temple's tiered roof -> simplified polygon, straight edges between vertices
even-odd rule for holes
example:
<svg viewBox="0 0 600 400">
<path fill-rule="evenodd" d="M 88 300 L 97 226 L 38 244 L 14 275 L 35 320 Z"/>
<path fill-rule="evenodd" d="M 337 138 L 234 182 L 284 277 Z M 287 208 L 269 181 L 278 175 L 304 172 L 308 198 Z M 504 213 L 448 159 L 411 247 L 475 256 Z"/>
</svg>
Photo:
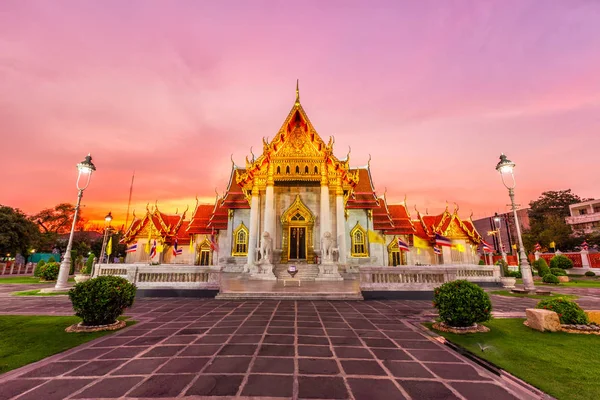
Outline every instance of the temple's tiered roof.
<svg viewBox="0 0 600 400">
<path fill-rule="evenodd" d="M 189 236 L 184 233 L 186 224 L 185 217 L 188 210 L 187 209 L 180 215 L 175 214 L 171 215 L 160 212 L 157 203 L 151 211 L 147 205 L 146 212 L 143 218 L 137 218 L 134 211 L 133 221 L 121 240 L 122 243 L 129 243 L 136 239 L 140 234 L 146 234 L 150 237 L 159 238 L 166 244 L 172 244 L 177 236 L 179 244 L 184 244 L 189 240 Z"/>
</svg>

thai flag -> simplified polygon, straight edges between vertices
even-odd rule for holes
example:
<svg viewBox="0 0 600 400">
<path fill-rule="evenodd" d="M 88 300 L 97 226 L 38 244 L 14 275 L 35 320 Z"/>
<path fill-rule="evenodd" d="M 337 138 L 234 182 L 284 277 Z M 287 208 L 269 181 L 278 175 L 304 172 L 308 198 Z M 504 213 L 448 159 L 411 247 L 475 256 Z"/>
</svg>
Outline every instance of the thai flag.
<svg viewBox="0 0 600 400">
<path fill-rule="evenodd" d="M 399 238 L 397 238 L 397 242 L 399 250 L 410 252 L 409 245 L 403 241 Z"/>
<path fill-rule="evenodd" d="M 127 253 L 133 253 L 137 251 L 137 243 L 136 243 L 132 245 L 127 247 L 126 252 Z"/>
<path fill-rule="evenodd" d="M 179 249 L 178 246 L 178 240 L 179 239 L 175 238 L 173 249 L 173 254 L 176 258 L 177 255 L 182 255 L 183 249 Z"/>
<path fill-rule="evenodd" d="M 155 257 L 157 253 L 156 248 L 156 240 L 154 240 L 152 246 L 150 250 L 150 255 L 149 253 L 150 258 L 154 258 Z"/>
<path fill-rule="evenodd" d="M 484 241 L 482 241 L 482 250 L 487 253 L 494 252 L 494 248 L 491 245 Z"/>
<path fill-rule="evenodd" d="M 213 228 L 210 238 L 210 246 L 212 250 L 217 252 L 218 254 L 219 248 L 218 243 L 217 243 L 215 234 Z"/>
<path fill-rule="evenodd" d="M 442 253 L 441 248 L 440 248 L 436 246 L 433 247 L 434 254 L 439 255 L 443 254 Z"/>
<path fill-rule="evenodd" d="M 451 247 L 452 245 L 451 240 L 441 235 L 437 234 L 435 236 L 435 244 L 440 246 L 444 246 Z"/>
<path fill-rule="evenodd" d="M 534 250 L 537 251 L 541 251 L 542 248 L 540 244 L 538 243 L 536 243 L 535 247 L 534 245 Z"/>
</svg>

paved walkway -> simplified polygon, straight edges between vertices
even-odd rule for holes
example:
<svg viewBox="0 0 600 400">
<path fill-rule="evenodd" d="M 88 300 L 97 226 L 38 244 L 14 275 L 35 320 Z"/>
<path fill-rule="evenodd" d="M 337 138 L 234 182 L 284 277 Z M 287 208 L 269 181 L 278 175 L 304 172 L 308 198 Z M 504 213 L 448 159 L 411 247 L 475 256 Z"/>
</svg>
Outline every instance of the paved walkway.
<svg viewBox="0 0 600 400">
<path fill-rule="evenodd" d="M 498 399 L 533 398 L 518 387 L 457 355 L 443 345 L 433 340 L 410 322 L 429 302 L 401 301 L 373 302 L 341 302 L 263 301 L 231 302 L 195 299 L 152 299 L 138 301 L 130 313 L 141 322 L 131 328 L 0 376 L 0 399 L 151 398 L 173 398 L 185 396 L 238 396 L 242 398 L 307 399 L 473 399 Z"/>
</svg>

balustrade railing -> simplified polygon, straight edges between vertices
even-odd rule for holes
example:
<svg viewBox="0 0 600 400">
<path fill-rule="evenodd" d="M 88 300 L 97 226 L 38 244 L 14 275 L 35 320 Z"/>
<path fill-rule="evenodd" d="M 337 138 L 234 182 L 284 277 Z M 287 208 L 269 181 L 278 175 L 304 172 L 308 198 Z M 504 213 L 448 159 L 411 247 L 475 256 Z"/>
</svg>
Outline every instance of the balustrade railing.
<svg viewBox="0 0 600 400">
<path fill-rule="evenodd" d="M 388 267 L 378 267 L 360 266 L 360 284 L 361 290 L 431 290 L 446 282 L 458 279 L 463 279 L 475 282 L 499 282 L 500 278 L 499 266 L 490 266 L 466 265 L 454 266 L 451 265 L 447 266 L 410 266 Z"/>
<path fill-rule="evenodd" d="M 162 266 L 151 266 L 135 264 L 113 266 L 105 264 L 98 264 L 94 276 L 114 275 L 123 277 L 135 284 L 139 288 L 176 288 L 219 289 L 220 285 L 221 267 L 203 266 L 179 266 L 175 265 L 166 267 Z"/>
</svg>

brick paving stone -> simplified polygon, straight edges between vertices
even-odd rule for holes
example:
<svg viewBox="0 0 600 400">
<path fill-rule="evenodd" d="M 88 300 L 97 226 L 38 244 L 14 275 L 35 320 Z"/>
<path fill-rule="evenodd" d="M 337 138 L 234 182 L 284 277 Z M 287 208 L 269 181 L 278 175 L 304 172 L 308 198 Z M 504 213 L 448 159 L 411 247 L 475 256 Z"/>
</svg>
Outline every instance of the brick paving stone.
<svg viewBox="0 0 600 400">
<path fill-rule="evenodd" d="M 62 400 L 73 393 L 81 389 L 93 381 L 92 379 L 71 379 L 55 379 L 51 380 L 46 383 L 19 397 L 19 400 L 37 400 L 41 399 L 46 400 Z"/>
<path fill-rule="evenodd" d="M 235 375 L 208 375 L 204 376 L 200 376 L 186 392 L 185 396 L 236 396 L 243 379 L 242 375 L 237 376 Z"/>
<path fill-rule="evenodd" d="M 188 344 L 193 342 L 197 340 L 199 336 L 175 336 L 168 338 L 161 343 L 163 344 Z"/>
<path fill-rule="evenodd" d="M 397 348 L 397 345 L 392 341 L 388 339 L 374 339 L 366 338 L 364 339 L 363 339 L 367 346 L 374 348 L 374 347 L 383 348 Z"/>
<path fill-rule="evenodd" d="M 39 367 L 21 376 L 22 377 L 53 377 L 61 375 L 82 365 L 86 363 L 83 361 L 71 361 L 67 362 L 53 362 Z"/>
<path fill-rule="evenodd" d="M 295 337 L 292 335 L 271 335 L 267 334 L 264 339 L 263 343 L 274 344 L 294 344 Z"/>
<path fill-rule="evenodd" d="M 116 398 L 124 395 L 134 386 L 144 379 L 141 377 L 117 377 L 115 378 L 106 378 L 99 381 L 90 387 L 85 389 L 84 391 L 72 397 L 74 398 Z"/>
<path fill-rule="evenodd" d="M 187 357 L 185 358 L 172 358 L 163 366 L 156 372 L 160 373 L 197 373 L 206 365 L 210 358 L 202 357 Z"/>
<path fill-rule="evenodd" d="M 111 372 L 111 375 L 145 375 L 151 373 L 168 360 L 167 358 L 156 358 L 152 359 L 135 359 L 128 362 L 115 371 Z"/>
<path fill-rule="evenodd" d="M 298 355 L 302 357 L 332 357 L 333 355 L 329 347 L 321 346 L 299 345 L 298 348 Z"/>
<path fill-rule="evenodd" d="M 454 382 L 449 384 L 456 389 L 460 394 L 469 399 L 486 400 L 516 400 L 517 398 L 500 386 L 495 384 L 489 383 Z"/>
<path fill-rule="evenodd" d="M 393 341 L 402 348 L 407 349 L 415 349 L 436 350 L 440 350 L 441 346 L 438 344 L 428 340 L 401 340 L 397 339 Z"/>
<path fill-rule="evenodd" d="M 180 351 L 185 348 L 185 346 L 179 345 L 164 345 L 158 346 L 152 348 L 148 351 L 141 355 L 141 357 L 168 357 L 176 355 Z"/>
<path fill-rule="evenodd" d="M 335 346 L 334 349 L 335 353 L 338 358 L 345 358 L 366 359 L 373 359 L 373 355 L 366 348 L 352 347 Z"/>
<path fill-rule="evenodd" d="M 361 341 L 358 337 L 354 336 L 348 337 L 334 336 L 330 336 L 329 338 L 334 346 L 338 345 L 353 346 L 362 346 L 362 342 Z"/>
<path fill-rule="evenodd" d="M 254 375 L 250 374 L 242 392 L 242 396 L 283 397 L 288 398 L 292 398 L 293 382 L 293 376 L 271 375 Z"/>
<path fill-rule="evenodd" d="M 376 361 L 370 360 L 341 360 L 342 367 L 347 375 L 379 376 L 383 376 L 388 375 L 380 366 Z"/>
<path fill-rule="evenodd" d="M 335 375 L 340 372 L 337 364 L 335 360 L 331 359 L 298 359 L 299 370 L 299 374 L 316 375 Z"/>
<path fill-rule="evenodd" d="M 451 390 L 440 382 L 411 380 L 398 380 L 398 382 L 402 387 L 412 398 L 417 399 L 446 400 L 460 399 Z"/>
<path fill-rule="evenodd" d="M 257 357 L 254 363 L 252 368 L 252 372 L 257 373 L 269 373 L 290 374 L 294 372 L 294 359 L 290 358 L 285 358 L 279 357 L 275 358 L 271 357 Z"/>
<path fill-rule="evenodd" d="M 250 363 L 252 359 L 251 357 L 234 357 L 231 356 L 227 357 L 216 357 L 207 367 L 202 373 L 245 373 L 248 369 Z"/>
<path fill-rule="evenodd" d="M 113 350 L 99 357 L 99 359 L 127 359 L 131 358 L 148 349 L 150 347 L 118 347 Z"/>
<path fill-rule="evenodd" d="M 63 360 L 81 360 L 88 361 L 106 353 L 112 350 L 111 348 L 91 348 L 89 349 L 85 349 L 69 355 L 61 359 Z"/>
<path fill-rule="evenodd" d="M 355 331 L 357 335 L 357 336 L 361 338 L 380 339 L 386 339 L 387 341 L 387 337 L 381 332 L 374 330 L 357 330 Z"/>
<path fill-rule="evenodd" d="M 229 342 L 229 343 L 236 344 L 255 344 L 259 343 L 262 339 L 262 335 L 248 335 L 250 334 L 237 335 L 237 334 L 232 336 Z"/>
<path fill-rule="evenodd" d="M 230 335 L 210 335 L 206 336 L 203 336 L 197 339 L 193 344 L 222 344 L 228 341 L 230 337 Z"/>
<path fill-rule="evenodd" d="M 179 355 L 180 357 L 197 356 L 211 356 L 215 354 L 221 347 L 221 345 L 216 345 L 190 345 L 185 348 Z"/>
<path fill-rule="evenodd" d="M 257 346 L 248 344 L 226 344 L 221 350 L 218 354 L 222 356 L 227 355 L 244 355 L 249 356 L 254 354 L 256 350 Z"/>
<path fill-rule="evenodd" d="M 300 344 L 317 345 L 322 345 L 329 346 L 329 341 L 327 337 L 311 336 L 298 336 L 298 343 Z"/>
<path fill-rule="evenodd" d="M 316 399 L 344 399 L 348 398 L 348 392 L 346 387 L 342 378 L 338 377 L 311 377 L 301 376 L 298 378 L 299 388 L 299 398 Z"/>
<path fill-rule="evenodd" d="M 391 339 L 408 340 L 429 340 L 421 334 L 416 332 L 410 331 L 394 331 L 392 332 L 386 332 L 388 337 L 393 338 Z"/>
<path fill-rule="evenodd" d="M 92 361 L 80 367 L 65 374 L 65 376 L 80 376 L 84 377 L 91 376 L 103 376 L 119 367 L 124 364 L 127 360 L 95 360 L 97 361 Z"/>
<path fill-rule="evenodd" d="M 464 363 L 428 363 L 427 367 L 431 369 L 434 373 L 444 379 L 451 380 L 488 380 L 492 378 L 486 376 L 480 375 L 476 369 L 469 365 Z"/>
<path fill-rule="evenodd" d="M 179 374 L 177 375 L 154 375 L 140 385 L 128 394 L 128 397 L 152 398 L 157 397 L 174 397 L 181 393 L 188 384 L 194 379 L 194 375 L 183 375 Z"/>
<path fill-rule="evenodd" d="M 355 400 L 402 400 L 406 398 L 390 379 L 371 379 L 349 378 L 348 383 L 354 396 Z"/>
<path fill-rule="evenodd" d="M 381 360 L 411 360 L 410 356 L 404 351 L 400 349 L 393 349 L 375 348 L 371 349 L 377 358 Z"/>
<path fill-rule="evenodd" d="M 27 391 L 39 385 L 43 384 L 47 380 L 39 379 L 16 379 L 0 384 L 0 400 L 7 400 L 11 398 Z"/>
<path fill-rule="evenodd" d="M 406 351 L 421 361 L 444 362 L 459 362 L 462 361 L 450 352 L 445 350 L 424 350 L 410 349 Z"/>
<path fill-rule="evenodd" d="M 184 328 L 176 333 L 176 335 L 199 335 L 204 333 L 208 330 L 207 329 L 201 328 Z"/>
<path fill-rule="evenodd" d="M 387 369 L 396 377 L 409 378 L 433 378 L 434 376 L 428 371 L 419 363 L 410 361 L 385 361 L 384 364 Z"/>
<path fill-rule="evenodd" d="M 265 345 L 263 344 L 260 348 L 258 354 L 260 356 L 272 356 L 287 357 L 291 357 L 295 356 L 295 349 L 293 345 Z"/>
<path fill-rule="evenodd" d="M 134 337 L 111 337 L 107 339 L 106 339 L 94 344 L 92 347 L 117 347 L 125 344 L 134 340 Z"/>
<path fill-rule="evenodd" d="M 146 336 L 142 336 L 128 343 L 129 346 L 137 346 L 152 345 L 156 344 L 160 342 L 164 339 L 164 337 Z"/>
</svg>

